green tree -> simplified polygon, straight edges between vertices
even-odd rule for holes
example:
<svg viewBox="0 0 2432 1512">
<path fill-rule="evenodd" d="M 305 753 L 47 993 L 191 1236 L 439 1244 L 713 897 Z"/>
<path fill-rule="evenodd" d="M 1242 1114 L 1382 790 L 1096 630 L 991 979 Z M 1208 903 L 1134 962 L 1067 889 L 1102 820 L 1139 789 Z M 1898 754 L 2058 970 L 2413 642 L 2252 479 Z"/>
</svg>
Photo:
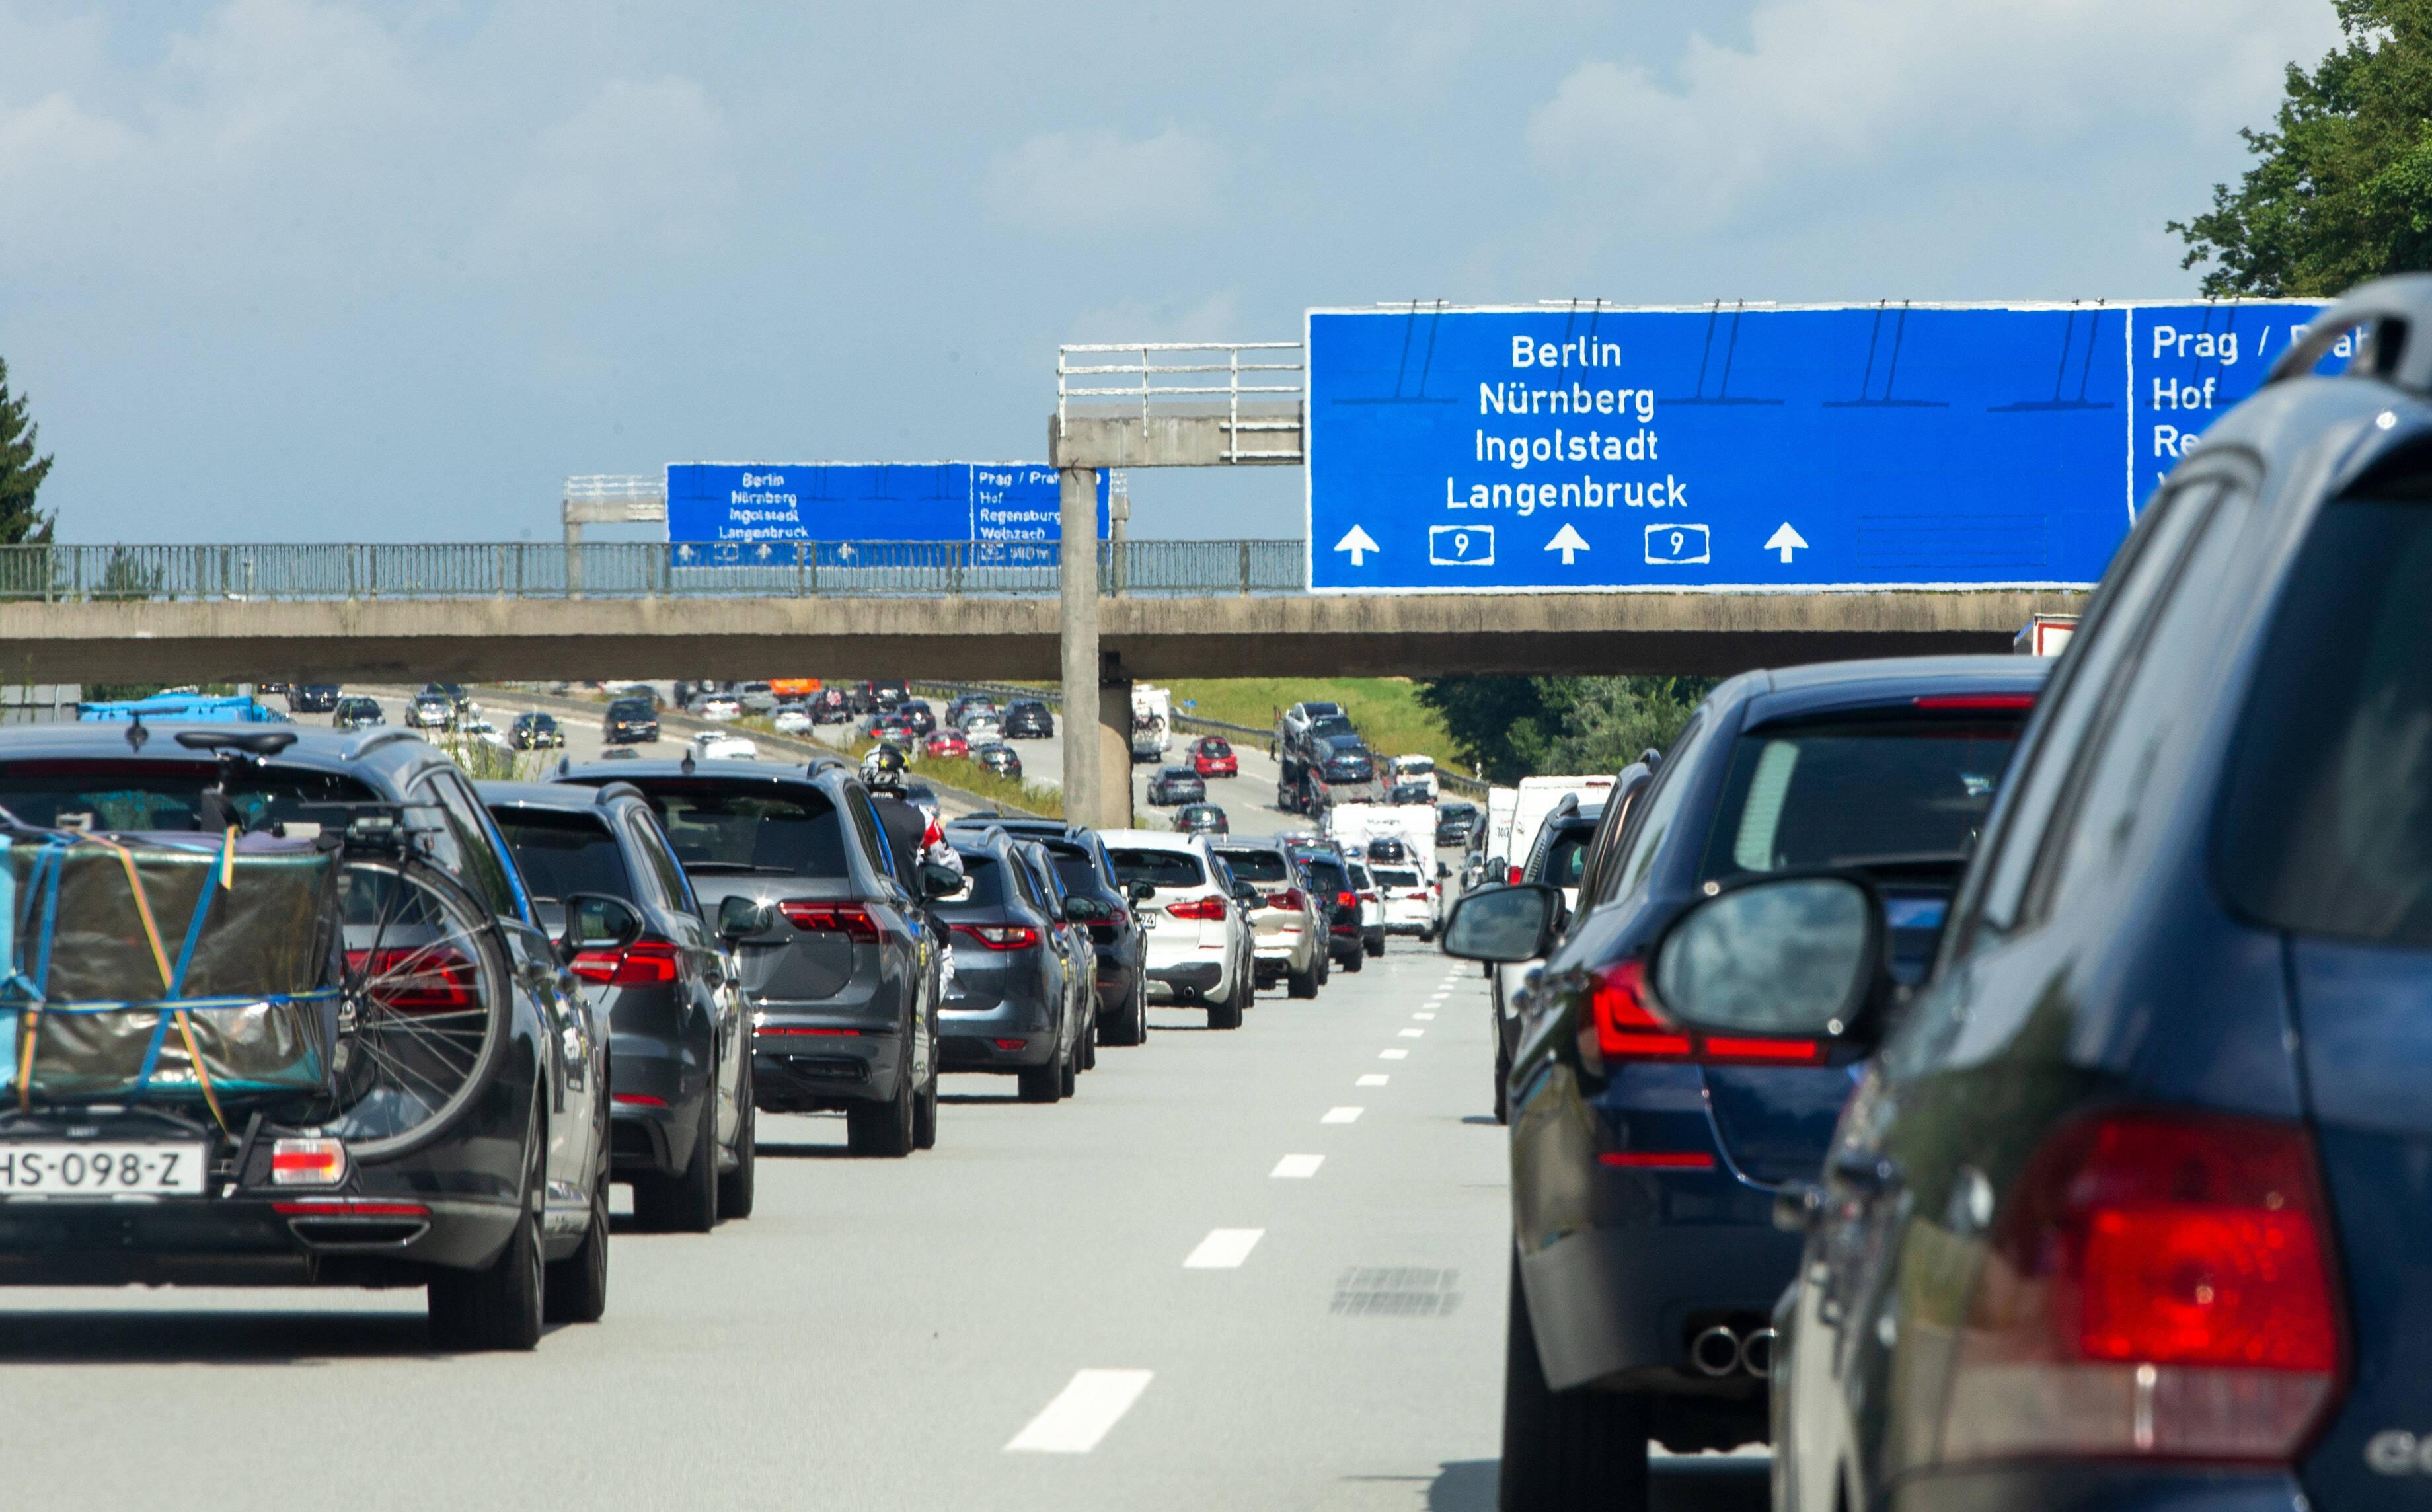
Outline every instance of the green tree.
<svg viewBox="0 0 2432 1512">
<path fill-rule="evenodd" d="M 1579 685 L 1563 717 L 1563 733 L 1551 743 L 1546 769 L 1564 772 L 1611 773 L 1639 760 L 1645 751 L 1668 748 L 1715 680 L 1712 679 L 1640 676 L 1576 680 Z"/>
<path fill-rule="evenodd" d="M 2432 269 L 2432 0 L 2333 0 L 2345 41 L 2310 74 L 2291 64 L 2274 130 L 2240 132 L 2256 161 L 2237 186 L 2216 185 L 2211 211 L 2169 225 L 2189 246 L 2183 267 L 2212 263 L 2201 284 L 2206 296 L 2327 296 L 2386 273 Z"/>
<path fill-rule="evenodd" d="M 1636 760 L 1644 749 L 1668 747 L 1715 680 L 1660 676 L 1577 678 L 1470 677 L 1430 680 L 1419 685 L 1418 699 L 1440 714 L 1455 743 L 1494 782 L 1508 783 L 1535 773 L 1613 772 Z"/>
<path fill-rule="evenodd" d="M 36 494 L 53 464 L 53 457 L 36 455 L 38 427 L 28 418 L 26 398 L 9 394 L 6 361 L 0 360 L 0 544 L 50 543 L 55 520 L 36 509 Z"/>
</svg>

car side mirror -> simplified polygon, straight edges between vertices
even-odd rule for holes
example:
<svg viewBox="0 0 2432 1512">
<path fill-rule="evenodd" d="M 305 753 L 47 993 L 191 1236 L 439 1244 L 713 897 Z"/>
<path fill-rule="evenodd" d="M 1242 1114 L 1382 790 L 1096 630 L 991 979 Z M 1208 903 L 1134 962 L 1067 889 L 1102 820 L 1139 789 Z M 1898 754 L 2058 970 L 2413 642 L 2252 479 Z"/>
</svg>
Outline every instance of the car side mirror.
<svg viewBox="0 0 2432 1512">
<path fill-rule="evenodd" d="M 768 905 L 763 900 L 746 896 L 735 895 L 724 898 L 719 902 L 715 920 L 716 932 L 721 939 L 732 941 L 761 933 L 768 929 L 773 922 Z"/>
<path fill-rule="evenodd" d="M 1483 888 L 1462 894 L 1445 924 L 1442 949 L 1455 958 L 1506 964 L 1534 959 L 1546 955 L 1562 924 L 1562 900 L 1560 890 L 1546 883 L 1533 882 Z"/>
<path fill-rule="evenodd" d="M 556 948 L 562 961 L 570 962 L 580 952 L 594 949 L 621 949 L 633 944 L 643 932 L 644 921 L 639 912 L 627 900 L 604 894 L 575 893 L 560 900 L 562 918 Z"/>
<path fill-rule="evenodd" d="M 1124 890 L 1126 898 L 1133 903 L 1143 903 L 1153 899 L 1156 893 L 1155 885 L 1144 881 L 1136 881 L 1127 884 Z"/>
<path fill-rule="evenodd" d="M 1650 982 L 1660 1010 L 1667 1018 L 1694 1029 L 1719 1033 L 1808 1039 L 1855 1037 L 1874 1018 L 1871 1011 L 1887 989 L 1883 908 L 1869 885 L 1845 875 L 1774 877 L 1726 890 L 1689 908 L 1658 939 L 1651 953 Z"/>
<path fill-rule="evenodd" d="M 923 899 L 934 901 L 952 897 L 963 890 L 966 881 L 962 874 L 939 862 L 923 861 L 919 869 Z"/>
<path fill-rule="evenodd" d="M 1262 900 L 1262 895 L 1255 885 L 1244 882 L 1236 882 L 1231 894 L 1235 899 L 1246 906 L 1256 908 Z"/>
</svg>

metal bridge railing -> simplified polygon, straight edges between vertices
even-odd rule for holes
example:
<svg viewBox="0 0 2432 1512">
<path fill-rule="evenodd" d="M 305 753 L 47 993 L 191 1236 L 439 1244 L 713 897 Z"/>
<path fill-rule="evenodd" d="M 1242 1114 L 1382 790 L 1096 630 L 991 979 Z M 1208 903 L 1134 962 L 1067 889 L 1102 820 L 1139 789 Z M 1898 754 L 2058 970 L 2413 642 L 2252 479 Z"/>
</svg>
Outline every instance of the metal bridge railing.
<svg viewBox="0 0 2432 1512">
<path fill-rule="evenodd" d="M 1059 592 L 1060 546 L 1055 542 L 784 542 L 748 544 L 555 543 L 146 545 L 0 546 L 0 600 L 83 601 L 443 598 L 830 596 L 1056 596 Z M 1304 593 L 1308 568 L 1303 542 L 1249 540 L 1101 542 L 1100 582 L 1137 597 Z"/>
<path fill-rule="evenodd" d="M 1227 462 L 1300 462 L 1301 408 L 1306 396 L 1302 347 L 1299 342 L 1205 343 L 1075 344 L 1059 346 L 1057 367 L 1059 435 L 1077 401 L 1086 410 L 1136 412 L 1143 427 L 1159 411 L 1202 414 L 1220 408 L 1224 417 Z M 1289 445 L 1243 445 L 1244 435 L 1262 440 L 1289 439 Z M 1085 361 L 1119 354 L 1136 359 L 1128 361 Z"/>
</svg>

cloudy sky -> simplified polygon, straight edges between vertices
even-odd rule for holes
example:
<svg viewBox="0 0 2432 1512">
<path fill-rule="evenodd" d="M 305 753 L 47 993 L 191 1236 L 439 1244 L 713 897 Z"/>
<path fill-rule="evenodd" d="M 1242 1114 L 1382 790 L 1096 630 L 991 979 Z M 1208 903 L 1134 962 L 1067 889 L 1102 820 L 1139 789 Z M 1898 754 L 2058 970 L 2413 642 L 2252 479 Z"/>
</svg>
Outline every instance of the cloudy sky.
<svg viewBox="0 0 2432 1512">
<path fill-rule="evenodd" d="M 2164 226 L 2245 163 L 2236 128 L 2268 122 L 2288 60 L 2314 61 L 2338 40 L 2328 0 L 1525 0 L 1453 3 L 924 5 L 0 0 L 0 350 L 59 462 L 44 493 L 69 540 L 550 539 L 565 474 L 646 470 L 684 459 L 1039 457 L 1059 341 L 1296 338 L 1304 307 L 1419 297 L 1478 302 L 2169 296 L 2193 290 Z M 1297 535 L 1297 472 L 1138 477 L 1135 535 Z"/>
</svg>

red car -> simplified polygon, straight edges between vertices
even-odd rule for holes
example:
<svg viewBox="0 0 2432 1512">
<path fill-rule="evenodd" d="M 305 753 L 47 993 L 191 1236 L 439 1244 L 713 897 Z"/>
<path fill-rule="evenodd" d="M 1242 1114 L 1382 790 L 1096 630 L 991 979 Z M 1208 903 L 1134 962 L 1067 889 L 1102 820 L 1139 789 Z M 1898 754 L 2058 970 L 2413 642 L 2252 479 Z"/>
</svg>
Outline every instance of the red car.
<svg viewBox="0 0 2432 1512">
<path fill-rule="evenodd" d="M 1209 735 L 1198 741 L 1191 748 L 1192 769 L 1202 778 L 1239 776 L 1238 760 L 1225 739 Z"/>
<path fill-rule="evenodd" d="M 926 739 L 926 753 L 932 757 L 964 757 L 969 755 L 968 740 L 960 731 L 949 727 L 937 730 Z"/>
</svg>

